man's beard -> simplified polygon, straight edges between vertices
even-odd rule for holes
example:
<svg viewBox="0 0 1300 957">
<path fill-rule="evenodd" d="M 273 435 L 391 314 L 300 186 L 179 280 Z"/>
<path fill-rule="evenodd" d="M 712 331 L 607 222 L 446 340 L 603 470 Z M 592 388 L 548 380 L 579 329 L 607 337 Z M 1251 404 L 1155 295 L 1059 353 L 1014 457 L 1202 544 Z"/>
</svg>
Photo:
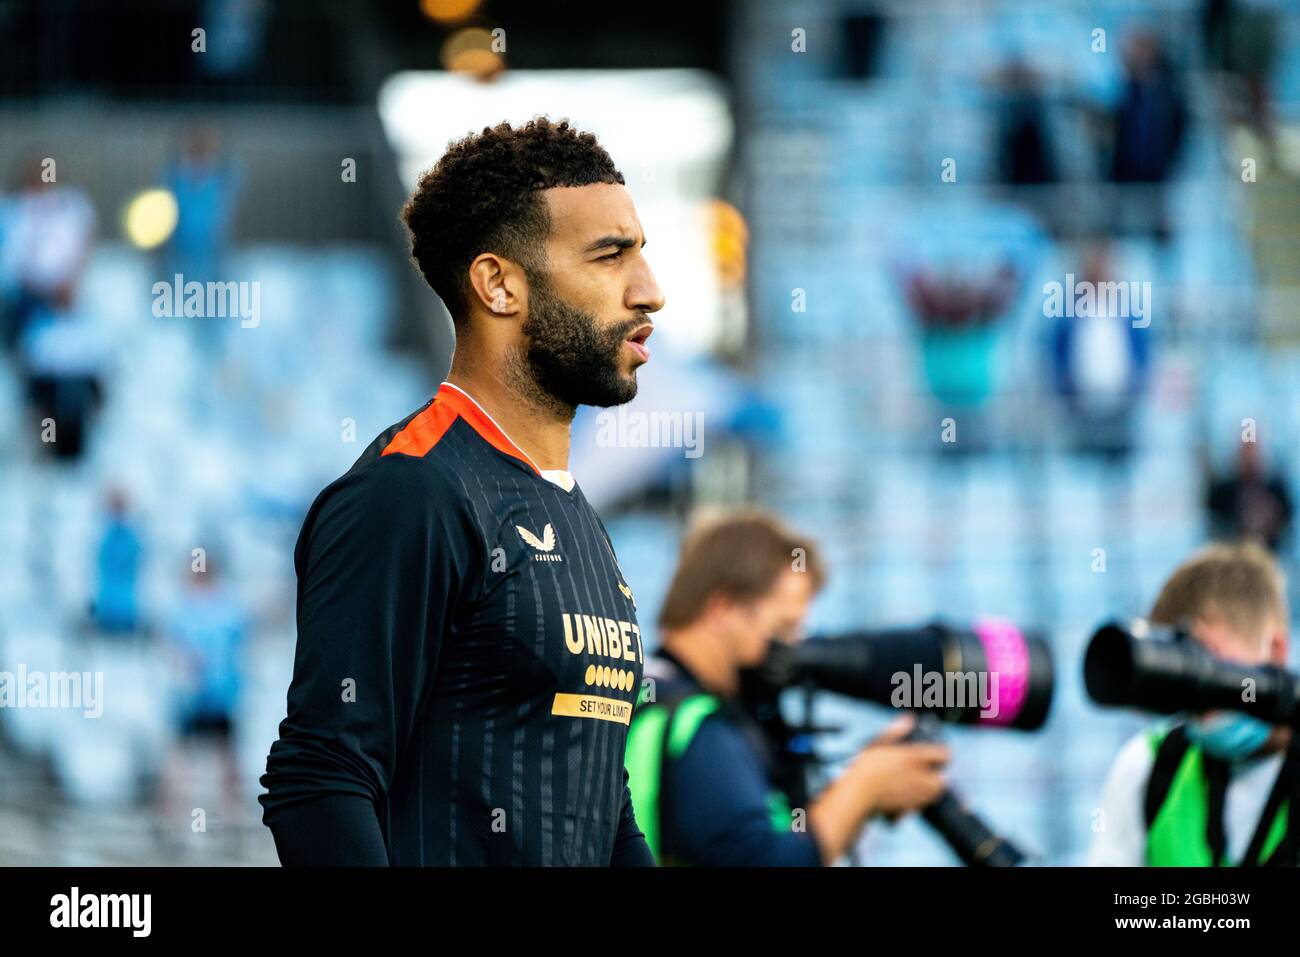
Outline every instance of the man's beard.
<svg viewBox="0 0 1300 957">
<path fill-rule="evenodd" d="M 624 376 L 621 372 L 621 352 L 628 335 L 645 321 L 636 320 L 603 330 L 594 315 L 573 305 L 554 293 L 546 277 L 529 275 L 529 315 L 521 329 L 528 341 L 523 350 L 520 372 L 532 382 L 521 384 L 543 403 L 569 414 L 580 405 L 606 407 L 624 404 L 636 396 L 637 389 L 635 374 Z"/>
</svg>

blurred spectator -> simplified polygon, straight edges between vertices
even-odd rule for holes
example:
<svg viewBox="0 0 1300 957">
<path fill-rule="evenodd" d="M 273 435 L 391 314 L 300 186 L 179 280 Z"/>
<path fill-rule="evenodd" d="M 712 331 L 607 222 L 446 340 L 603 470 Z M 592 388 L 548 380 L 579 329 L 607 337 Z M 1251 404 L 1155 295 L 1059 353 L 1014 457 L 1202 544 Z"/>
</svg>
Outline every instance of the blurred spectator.
<svg viewBox="0 0 1300 957">
<path fill-rule="evenodd" d="M 963 409 L 976 408 L 984 403 L 993 387 L 993 353 L 996 342 L 996 325 L 1019 288 L 1016 268 L 1005 262 L 983 275 L 963 275 L 956 271 L 940 272 L 926 268 L 914 270 L 905 278 L 905 299 L 920 328 L 923 367 L 930 390 L 941 403 Z"/>
<path fill-rule="evenodd" d="M 1146 329 L 1133 326 L 1132 317 L 1114 314 L 1112 299 L 1099 293 L 1093 296 L 1091 308 L 1085 303 L 1075 307 L 1073 316 L 1063 315 L 1055 318 L 1050 340 L 1054 390 L 1065 399 L 1074 423 L 1076 444 L 1082 450 L 1114 457 L 1126 457 L 1132 446 L 1132 422 L 1137 399 L 1145 388 L 1149 363 L 1149 346 Z M 1079 285 L 1089 283 L 1095 291 L 1113 280 L 1106 246 L 1096 246 L 1087 253 Z"/>
<path fill-rule="evenodd" d="M 1256 0 L 1244 3 L 1239 0 L 1209 0 L 1201 14 L 1206 64 L 1209 68 L 1221 71 L 1233 81 L 1226 90 L 1229 119 L 1249 124 L 1267 141 L 1272 142 L 1274 121 L 1270 92 L 1271 77 L 1276 63 L 1282 24 L 1278 23 L 1280 9 L 1270 9 L 1271 0 Z"/>
<path fill-rule="evenodd" d="M 81 189 L 56 184 L 57 167 L 52 159 L 33 156 L 24 161 L 17 190 L 5 205 L 0 231 L 0 300 L 4 300 L 0 324 L 4 347 L 11 349 L 20 340 L 28 324 L 42 308 L 53 308 L 56 302 L 68 302 L 90 254 L 97 222 L 93 206 Z"/>
<path fill-rule="evenodd" d="M 208 554 L 204 571 L 188 571 L 185 588 L 163 630 L 178 675 L 173 697 L 179 744 L 164 772 L 161 795 L 162 813 L 169 822 L 182 797 L 181 788 L 196 779 L 194 761 L 216 757 L 222 769 L 224 811 L 230 812 L 239 807 L 241 789 L 235 743 L 236 717 L 240 703 L 242 659 L 247 622 L 240 599 L 224 580 L 219 564 Z"/>
<path fill-rule="evenodd" d="M 174 194 L 178 208 L 178 221 L 174 232 L 164 247 L 164 264 L 170 280 L 172 274 L 182 273 L 187 281 L 209 282 L 221 279 L 240 179 L 237 169 L 222 153 L 218 132 L 212 126 L 198 126 L 187 132 L 177 156 L 164 173 L 164 185 Z"/>
<path fill-rule="evenodd" d="M 880 55 L 887 41 L 890 20 L 877 11 L 851 11 L 840 19 L 841 41 L 841 75 L 851 80 L 868 80 L 877 76 L 880 68 Z"/>
<path fill-rule="evenodd" d="M 204 0 L 202 22 L 210 26 L 210 53 L 193 61 L 196 70 L 211 77 L 226 78 L 246 75 L 256 70 L 265 38 L 269 3 L 264 0 Z"/>
<path fill-rule="evenodd" d="M 1147 188 L 1126 190 L 1116 211 L 1118 221 L 1130 220 L 1139 232 L 1165 242 L 1169 236 L 1164 197 L 1164 185 L 1171 176 L 1185 136 L 1188 112 L 1179 78 L 1170 64 L 1156 35 L 1145 28 L 1132 34 L 1124 48 L 1125 79 L 1119 99 L 1112 112 L 1112 147 L 1109 178 L 1116 184 Z"/>
<path fill-rule="evenodd" d="M 178 155 L 163 175 L 164 184 L 174 195 L 179 210 L 176 229 L 162 249 L 163 279 L 171 283 L 179 273 L 185 283 L 223 281 L 230 232 L 241 178 L 234 164 L 222 154 L 220 138 L 212 126 L 196 126 L 185 135 Z M 219 355 L 224 322 L 198 321 L 190 324 L 196 334 L 196 343 L 204 353 Z"/>
<path fill-rule="evenodd" d="M 1017 55 L 995 73 L 992 79 L 993 86 L 1002 93 L 997 108 L 1000 179 L 1008 185 L 1036 185 L 1057 182 L 1057 167 L 1049 134 L 1039 74 L 1024 60 Z"/>
<path fill-rule="evenodd" d="M 58 461 L 75 462 L 81 458 L 87 439 L 93 413 L 102 402 L 106 344 L 99 329 L 91 319 L 73 306 L 71 287 L 63 287 L 52 300 L 32 310 L 20 344 L 20 364 L 25 376 L 28 399 L 36 421 L 33 433 L 40 438 L 42 448 Z"/>
<path fill-rule="evenodd" d="M 1209 481 L 1205 501 L 1211 536 L 1221 539 L 1235 540 L 1254 539 L 1264 544 L 1272 551 L 1277 552 L 1289 533 L 1293 516 L 1293 505 L 1285 475 L 1278 470 L 1266 472 L 1258 443 L 1242 441 L 1239 445 L 1233 469 L 1229 474 Z"/>
<path fill-rule="evenodd" d="M 143 552 L 141 539 L 129 514 L 129 501 L 121 489 L 111 489 L 105 500 L 107 519 L 96 553 L 96 585 L 91 612 L 92 620 L 101 633 L 111 636 L 132 635 L 139 629 L 138 585 Z"/>
</svg>

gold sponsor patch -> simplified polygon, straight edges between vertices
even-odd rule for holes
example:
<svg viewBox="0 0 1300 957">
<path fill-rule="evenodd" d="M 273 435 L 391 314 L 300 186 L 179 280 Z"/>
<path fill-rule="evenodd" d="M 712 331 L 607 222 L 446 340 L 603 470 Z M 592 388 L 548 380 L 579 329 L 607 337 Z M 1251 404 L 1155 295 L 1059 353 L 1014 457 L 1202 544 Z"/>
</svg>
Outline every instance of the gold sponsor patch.
<svg viewBox="0 0 1300 957">
<path fill-rule="evenodd" d="M 555 715 L 596 719 L 629 724 L 633 706 L 632 702 L 597 696 L 567 693 L 556 693 L 551 713 Z"/>
</svg>

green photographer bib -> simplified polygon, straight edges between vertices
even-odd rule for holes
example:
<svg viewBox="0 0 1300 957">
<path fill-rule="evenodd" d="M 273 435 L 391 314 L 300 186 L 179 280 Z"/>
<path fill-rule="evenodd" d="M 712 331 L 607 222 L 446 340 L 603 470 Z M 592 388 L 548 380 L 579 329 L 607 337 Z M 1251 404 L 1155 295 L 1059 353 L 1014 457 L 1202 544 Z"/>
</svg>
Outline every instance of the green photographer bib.
<svg viewBox="0 0 1300 957">
<path fill-rule="evenodd" d="M 1155 756 L 1145 795 L 1144 814 L 1147 827 L 1146 860 L 1147 866 L 1238 866 L 1228 860 L 1222 814 L 1229 778 L 1228 763 L 1207 755 L 1187 737 L 1184 725 L 1155 730 L 1148 737 Z M 1300 755 L 1293 746 L 1287 755 L 1241 866 L 1293 866 L 1300 829 L 1291 812 L 1300 779 Z"/>
<path fill-rule="evenodd" d="M 722 701 L 714 695 L 699 693 L 665 703 L 649 703 L 644 689 L 632 720 L 626 743 L 625 762 L 633 804 L 637 811 L 638 823 L 656 860 L 662 864 L 682 862 L 666 858 L 663 847 L 664 831 L 662 790 L 668 764 L 685 753 L 704 720 L 722 707 Z M 774 790 L 767 795 L 773 829 L 777 831 L 789 830 L 792 812 L 787 799 L 780 791 Z"/>
</svg>

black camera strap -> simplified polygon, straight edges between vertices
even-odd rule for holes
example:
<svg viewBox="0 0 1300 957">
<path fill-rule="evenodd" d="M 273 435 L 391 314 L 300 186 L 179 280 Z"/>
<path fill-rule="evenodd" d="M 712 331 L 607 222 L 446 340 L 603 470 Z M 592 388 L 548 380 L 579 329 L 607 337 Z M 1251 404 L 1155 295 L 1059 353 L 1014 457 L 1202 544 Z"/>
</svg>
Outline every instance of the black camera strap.
<svg viewBox="0 0 1300 957">
<path fill-rule="evenodd" d="M 1169 731 L 1161 742 L 1157 750 L 1147 784 L 1144 801 L 1144 817 L 1146 828 L 1150 829 L 1169 792 L 1175 775 L 1190 745 L 1184 725 L 1177 725 Z"/>
<path fill-rule="evenodd" d="M 1232 769 L 1227 761 L 1202 753 L 1203 768 L 1208 785 L 1206 831 L 1206 841 L 1211 851 L 1214 866 L 1223 866 L 1227 856 L 1227 841 L 1224 821 L 1225 815 L 1226 796 Z"/>
<path fill-rule="evenodd" d="M 1259 862 L 1265 866 L 1295 866 L 1298 842 L 1300 842 L 1300 750 L 1300 744 L 1293 740 L 1287 749 L 1287 753 L 1250 844 L 1243 866 L 1256 866 Z M 1286 831 L 1281 841 L 1267 861 L 1259 861 L 1271 830 L 1273 822 L 1282 805 L 1289 797 L 1290 801 L 1288 807 Z"/>
</svg>

